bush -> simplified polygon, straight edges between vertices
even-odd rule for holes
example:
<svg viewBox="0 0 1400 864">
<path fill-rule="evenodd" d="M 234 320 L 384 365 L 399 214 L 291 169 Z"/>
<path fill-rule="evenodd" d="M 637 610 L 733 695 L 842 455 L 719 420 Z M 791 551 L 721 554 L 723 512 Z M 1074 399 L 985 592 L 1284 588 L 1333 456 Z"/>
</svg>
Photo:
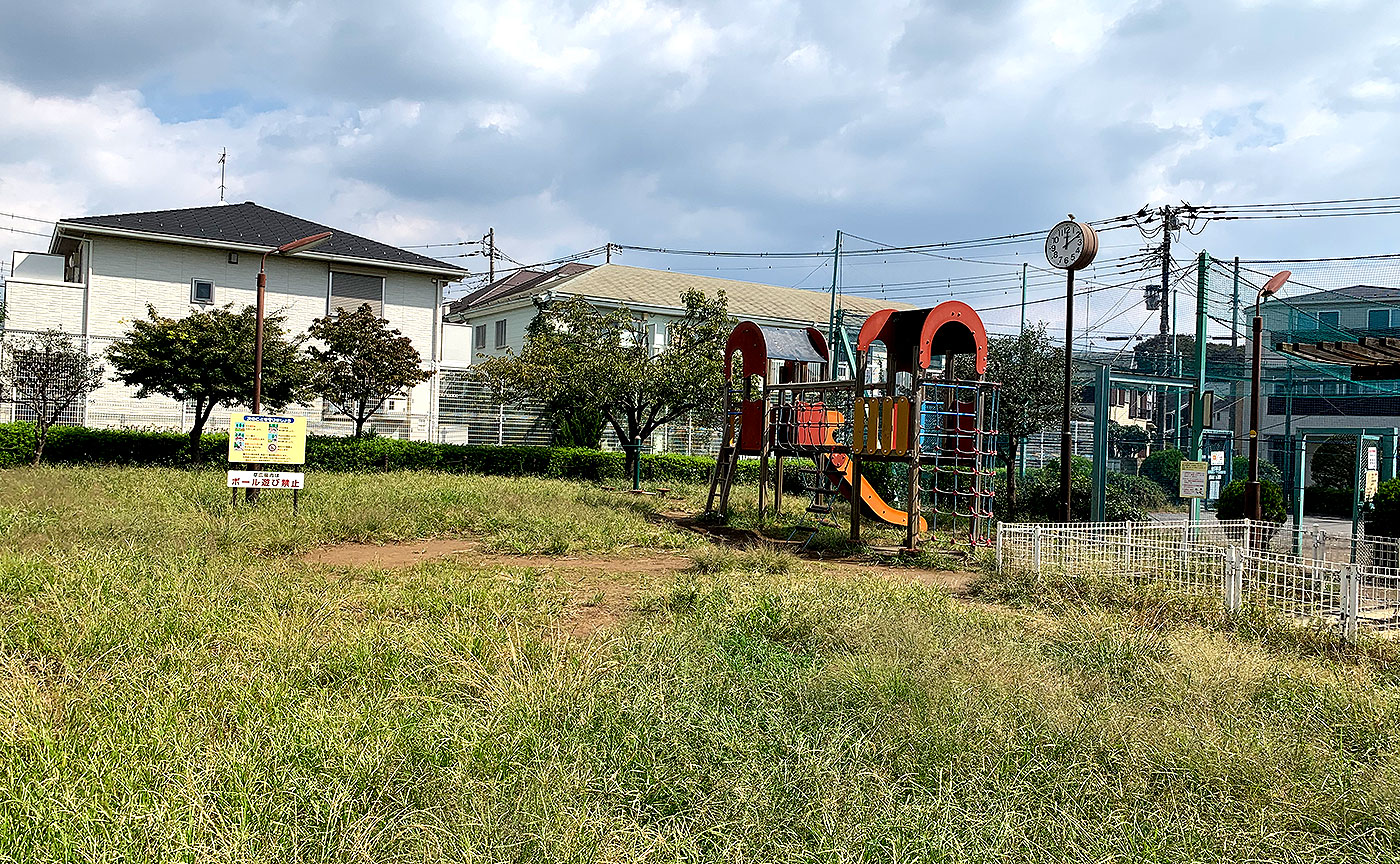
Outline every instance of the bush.
<svg viewBox="0 0 1400 864">
<path fill-rule="evenodd" d="M 1259 480 L 1268 481 L 1282 485 L 1282 472 L 1277 465 L 1261 458 L 1259 466 Z M 1237 456 L 1232 461 L 1232 479 L 1248 479 L 1249 461 L 1247 456 Z"/>
<path fill-rule="evenodd" d="M 1355 502 L 1355 488 L 1338 488 L 1318 486 L 1308 486 L 1304 498 L 1304 513 L 1309 515 L 1345 519 L 1352 519 Z"/>
<path fill-rule="evenodd" d="M 360 472 L 422 470 L 509 476 L 540 476 L 597 482 L 626 482 L 623 453 L 568 447 L 471 445 L 444 444 L 377 437 L 308 436 L 305 468 L 314 471 Z M 176 466 L 189 464 L 188 437 L 185 433 L 75 427 L 53 427 L 44 460 L 57 464 L 94 464 Z M 708 481 L 715 462 L 714 458 L 673 454 L 643 454 L 642 480 L 660 484 L 700 484 Z M 34 429 L 31 423 L 0 424 L 0 467 L 28 464 L 34 449 Z M 227 458 L 227 434 L 205 434 L 200 442 L 202 459 L 215 464 Z M 742 459 L 736 468 L 736 481 L 749 484 L 758 482 L 759 460 Z M 789 478 L 796 479 L 799 468 L 812 466 L 808 460 L 789 460 Z"/>
<path fill-rule="evenodd" d="M 1365 523 L 1365 530 L 1368 536 L 1380 536 L 1395 537 L 1400 536 L 1400 478 L 1392 478 L 1380 484 L 1375 495 L 1371 500 Z"/>
<path fill-rule="evenodd" d="M 1246 518 L 1245 507 L 1245 479 L 1235 479 L 1221 493 L 1217 501 L 1216 517 L 1221 520 L 1233 520 Z M 1279 484 L 1268 481 L 1261 481 L 1260 499 L 1262 520 L 1280 525 L 1288 518 L 1282 490 Z"/>
<path fill-rule="evenodd" d="M 1004 476 L 998 476 L 998 496 L 994 501 L 997 518 L 1004 520 L 1060 522 L 1063 517 L 1058 460 L 1051 460 L 1041 468 L 1028 471 L 1024 485 L 1018 491 L 1019 505 L 1016 513 L 1007 512 L 1004 503 Z M 1105 493 L 1105 520 L 1110 521 L 1143 521 L 1152 510 L 1165 506 L 1167 498 L 1156 484 L 1135 476 L 1108 472 Z M 1089 520 L 1093 482 L 1091 460 L 1073 456 L 1071 463 L 1071 511 L 1074 521 Z"/>
<path fill-rule="evenodd" d="M 1180 464 L 1184 457 L 1180 450 L 1166 449 L 1151 453 L 1143 462 L 1140 469 L 1140 475 L 1157 483 L 1171 499 L 1176 500 L 1179 489 Z"/>
</svg>

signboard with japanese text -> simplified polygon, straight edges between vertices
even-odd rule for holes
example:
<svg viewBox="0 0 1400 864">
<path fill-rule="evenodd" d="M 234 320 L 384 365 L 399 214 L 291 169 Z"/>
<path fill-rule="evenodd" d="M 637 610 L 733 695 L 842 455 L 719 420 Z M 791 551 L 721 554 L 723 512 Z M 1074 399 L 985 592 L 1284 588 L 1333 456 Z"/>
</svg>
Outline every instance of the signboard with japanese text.
<svg viewBox="0 0 1400 864">
<path fill-rule="evenodd" d="M 1202 498 L 1206 497 L 1209 468 L 1208 462 L 1203 461 L 1182 461 L 1180 465 L 1179 484 L 1179 498 Z"/>
<path fill-rule="evenodd" d="M 1374 498 L 1378 490 L 1379 480 L 1379 470 L 1368 470 L 1364 472 L 1363 502 L 1369 502 Z"/>
<path fill-rule="evenodd" d="M 304 485 L 304 472 L 274 472 L 229 470 L 227 482 L 228 488 L 288 489 L 297 490 L 302 489 Z"/>
<path fill-rule="evenodd" d="M 233 462 L 296 465 L 304 464 L 305 458 L 306 423 L 305 417 L 247 414 L 231 416 L 230 420 L 228 461 Z"/>
</svg>

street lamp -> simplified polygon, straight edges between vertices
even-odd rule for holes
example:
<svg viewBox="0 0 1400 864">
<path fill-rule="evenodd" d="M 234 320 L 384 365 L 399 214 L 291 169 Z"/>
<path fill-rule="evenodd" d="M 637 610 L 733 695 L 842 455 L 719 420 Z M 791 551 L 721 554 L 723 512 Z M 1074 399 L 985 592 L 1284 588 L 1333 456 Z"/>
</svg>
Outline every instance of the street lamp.
<svg viewBox="0 0 1400 864">
<path fill-rule="evenodd" d="M 1249 469 L 1245 492 L 1245 513 L 1248 518 L 1257 522 L 1262 518 L 1260 484 L 1258 479 L 1259 457 L 1259 441 L 1262 351 L 1262 336 L 1263 324 L 1261 314 L 1261 306 L 1264 299 L 1276 293 L 1290 278 L 1292 272 L 1284 270 L 1272 276 L 1257 293 L 1252 329 L 1253 348 L 1252 353 L 1251 412 L 1249 438 Z"/>
<path fill-rule="evenodd" d="M 328 231 L 307 236 L 284 244 L 263 254 L 257 279 L 254 372 L 254 387 L 252 413 L 261 414 L 262 366 L 266 284 L 265 266 L 267 258 L 272 254 L 288 256 L 317 247 L 331 239 L 333 233 Z"/>
</svg>

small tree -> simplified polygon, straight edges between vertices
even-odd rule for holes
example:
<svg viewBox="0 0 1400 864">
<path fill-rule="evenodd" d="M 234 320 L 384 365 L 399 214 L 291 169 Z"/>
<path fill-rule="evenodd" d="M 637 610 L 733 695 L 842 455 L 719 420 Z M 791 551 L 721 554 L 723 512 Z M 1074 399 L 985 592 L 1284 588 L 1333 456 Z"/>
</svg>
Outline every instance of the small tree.
<svg viewBox="0 0 1400 864">
<path fill-rule="evenodd" d="M 73 406 L 102 385 L 105 370 L 85 349 L 75 344 L 70 336 L 55 330 L 47 330 L 18 344 L 9 351 L 0 367 L 0 377 L 11 392 L 13 401 L 34 415 L 35 433 L 34 466 L 40 463 L 50 430 Z"/>
<path fill-rule="evenodd" d="M 312 362 L 314 388 L 337 412 L 349 418 L 354 423 L 354 437 L 361 438 L 366 422 L 390 397 L 431 377 L 433 371 L 421 369 L 421 357 L 409 338 L 389 326 L 387 320 L 376 316 L 368 304 L 362 304 L 356 311 L 339 309 L 335 315 L 317 319 L 310 327 L 309 334 L 326 347 L 310 346 L 308 350 Z"/>
<path fill-rule="evenodd" d="M 642 441 L 662 425 L 692 412 L 703 422 L 717 420 L 723 404 L 723 348 L 733 323 L 726 314 L 727 302 L 722 292 L 712 299 L 698 291 L 688 291 L 680 298 L 686 310 L 682 317 L 668 323 L 666 345 L 658 351 L 647 343 L 644 325 L 625 308 L 604 312 L 577 297 L 545 308 L 530 325 L 522 351 L 484 359 L 476 368 L 476 375 L 496 387 L 507 401 L 538 401 L 555 417 L 595 408 L 624 444 Z M 627 447 L 626 469 L 631 476 L 639 456 L 636 447 Z"/>
<path fill-rule="evenodd" d="M 1329 438 L 1320 445 L 1313 454 L 1310 461 L 1311 474 L 1310 478 L 1315 486 L 1338 489 L 1351 489 L 1356 487 L 1356 442 L 1355 438 L 1338 436 Z"/>
<path fill-rule="evenodd" d="M 108 349 L 108 356 L 115 369 L 117 381 L 137 389 L 138 399 L 157 394 L 184 402 L 193 402 L 194 420 L 189 434 L 191 459 L 200 460 L 200 441 L 204 427 L 215 406 L 250 406 L 253 400 L 256 307 L 250 306 L 236 312 L 231 305 L 192 313 L 180 319 L 164 318 L 148 305 L 148 320 L 135 320 L 127 334 Z M 289 338 L 283 330 L 284 316 L 277 314 L 265 316 L 261 395 L 264 407 L 276 410 L 304 399 L 309 378 L 308 365 L 300 347 L 304 337 Z"/>
<path fill-rule="evenodd" d="M 1060 421 L 1063 407 L 1064 351 L 1051 343 L 1044 323 L 1027 326 L 1019 335 L 992 338 L 988 346 L 987 379 L 1002 384 L 998 405 L 998 429 L 1008 440 L 1007 495 L 1010 515 L 1016 512 L 1017 500 L 1016 466 L 1022 439 L 1054 426 Z M 959 376 L 972 377 L 971 361 L 960 357 Z"/>
</svg>

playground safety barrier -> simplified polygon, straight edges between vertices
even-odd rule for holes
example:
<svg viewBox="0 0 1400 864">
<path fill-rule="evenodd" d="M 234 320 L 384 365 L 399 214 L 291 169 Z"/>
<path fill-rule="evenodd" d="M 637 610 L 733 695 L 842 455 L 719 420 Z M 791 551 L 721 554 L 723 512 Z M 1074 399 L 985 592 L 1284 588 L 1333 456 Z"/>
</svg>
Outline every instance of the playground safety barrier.
<svg viewBox="0 0 1400 864">
<path fill-rule="evenodd" d="M 1400 631 L 1400 544 L 1396 539 L 1330 534 L 1316 529 L 1303 532 L 1305 555 L 1293 555 L 1293 529 L 1245 520 L 1191 522 L 1184 521 L 1074 524 L 997 524 L 996 559 L 998 572 L 1086 580 L 1121 579 L 1137 585 L 1157 586 L 1192 596 L 1220 599 L 1227 610 L 1236 611 L 1246 604 L 1263 604 L 1295 617 L 1337 625 L 1349 639 L 1361 631 Z"/>
</svg>

